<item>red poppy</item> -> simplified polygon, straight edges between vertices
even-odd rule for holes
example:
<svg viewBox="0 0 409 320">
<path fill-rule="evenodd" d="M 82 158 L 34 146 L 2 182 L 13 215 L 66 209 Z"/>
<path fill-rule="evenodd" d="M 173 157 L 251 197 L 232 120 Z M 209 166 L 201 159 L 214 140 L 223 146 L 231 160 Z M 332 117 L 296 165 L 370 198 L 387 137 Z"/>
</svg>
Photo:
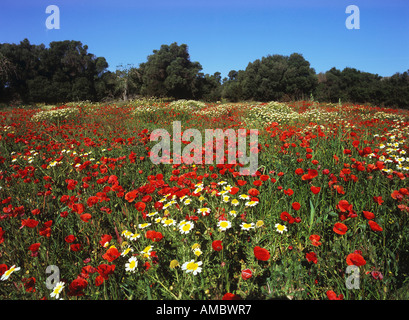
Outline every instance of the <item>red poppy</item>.
<svg viewBox="0 0 409 320">
<path fill-rule="evenodd" d="M 320 237 L 321 236 L 317 235 L 314 234 L 309 237 L 309 238 L 314 246 L 320 246 L 321 244 L 321 242 L 319 242 L 320 238 Z"/>
<path fill-rule="evenodd" d="M 107 250 L 107 251 L 103 256 L 102 254 L 102 258 L 108 261 L 109 262 L 111 262 L 118 258 L 120 255 L 119 251 L 114 247 L 112 247 Z"/>
<path fill-rule="evenodd" d="M 340 200 L 337 205 L 336 208 L 342 212 L 344 212 L 348 211 L 352 209 L 352 205 L 347 202 L 349 201 L 344 200 Z"/>
<path fill-rule="evenodd" d="M 226 293 L 222 298 L 222 300 L 241 300 L 241 297 L 232 293 Z"/>
<path fill-rule="evenodd" d="M 375 216 L 372 212 L 367 211 L 363 211 L 363 214 L 366 219 L 370 220 L 376 217 Z"/>
<path fill-rule="evenodd" d="M 23 278 L 22 280 L 24 284 L 25 290 L 27 292 L 36 292 L 35 285 L 36 280 L 35 277 L 32 277 L 28 278 Z"/>
<path fill-rule="evenodd" d="M 84 279 L 82 277 L 78 277 L 74 280 L 73 280 L 69 286 L 69 290 L 68 295 L 71 296 L 82 296 L 84 295 L 83 290 L 88 286 L 88 282 Z"/>
<path fill-rule="evenodd" d="M 97 271 L 101 277 L 105 280 L 108 280 L 109 275 L 113 273 L 115 269 L 115 265 L 101 264 L 100 264 L 97 269 Z"/>
<path fill-rule="evenodd" d="M 327 296 L 329 300 L 343 300 L 344 296 L 341 294 L 340 294 L 337 296 L 335 292 L 331 290 L 328 290 L 326 293 Z"/>
<path fill-rule="evenodd" d="M 239 188 L 237 187 L 233 187 L 229 190 L 230 194 L 235 195 L 239 190 Z"/>
<path fill-rule="evenodd" d="M 221 251 L 223 249 L 222 242 L 221 240 L 216 240 L 212 242 L 212 248 L 216 251 Z"/>
<path fill-rule="evenodd" d="M 294 192 L 293 190 L 289 188 L 289 189 L 283 191 L 284 193 L 285 194 L 289 196 L 291 196 L 295 193 Z"/>
<path fill-rule="evenodd" d="M 280 216 L 280 218 L 284 221 L 288 221 L 290 224 L 294 223 L 295 219 L 287 212 L 282 212 Z"/>
<path fill-rule="evenodd" d="M 85 213 L 86 214 L 81 214 L 80 217 L 81 220 L 85 222 L 87 222 L 92 218 L 91 214 Z"/>
<path fill-rule="evenodd" d="M 23 226 L 25 226 L 29 228 L 33 228 L 37 226 L 39 222 L 35 220 L 29 218 L 27 219 L 22 219 L 21 223 L 23 228 Z"/>
<path fill-rule="evenodd" d="M 259 191 L 257 189 L 253 188 L 249 189 L 248 193 L 250 196 L 255 197 L 258 195 L 259 195 Z"/>
<path fill-rule="evenodd" d="M 76 237 L 73 235 L 69 235 L 65 237 L 65 242 L 69 243 L 73 243 L 71 242 L 75 241 Z"/>
<path fill-rule="evenodd" d="M 338 223 L 340 222 L 336 223 L 335 224 L 333 228 L 333 231 L 338 234 L 343 235 L 347 232 L 348 229 L 346 225 L 342 223 Z"/>
<path fill-rule="evenodd" d="M 144 211 L 146 207 L 146 204 L 143 202 L 139 202 L 135 203 L 135 208 L 140 212 Z"/>
<path fill-rule="evenodd" d="M 379 224 L 372 220 L 369 220 L 368 223 L 370 227 L 373 231 L 383 231 L 383 229 L 380 225 L 379 227 Z"/>
<path fill-rule="evenodd" d="M 366 263 L 365 259 L 360 254 L 356 253 L 351 253 L 346 257 L 346 261 L 348 265 L 352 265 L 361 266 L 365 265 Z"/>
<path fill-rule="evenodd" d="M 104 280 L 104 278 L 100 275 L 98 275 L 95 279 L 95 286 L 97 286 L 97 287 L 103 284 Z"/>
<path fill-rule="evenodd" d="M 311 180 L 316 177 L 318 176 L 318 171 L 314 169 L 308 169 L 308 173 L 303 175 L 301 178 L 303 180 Z"/>
<path fill-rule="evenodd" d="M 70 246 L 70 250 L 76 252 L 81 250 L 82 248 L 81 244 L 71 244 Z"/>
<path fill-rule="evenodd" d="M 380 205 L 384 202 L 382 198 L 382 196 L 374 196 L 373 199 L 377 204 L 378 202 L 378 205 Z"/>
<path fill-rule="evenodd" d="M 133 202 L 137 196 L 138 195 L 138 191 L 136 190 L 132 190 L 134 191 L 131 191 L 125 194 L 125 200 L 127 200 L 129 202 Z"/>
<path fill-rule="evenodd" d="M 292 203 L 292 208 L 297 211 L 298 211 L 301 207 L 300 203 L 296 202 Z"/>
<path fill-rule="evenodd" d="M 314 262 L 312 263 L 317 264 L 318 260 L 317 261 L 317 256 L 315 252 L 308 252 L 310 253 L 306 253 L 306 258 L 308 262 Z"/>
<path fill-rule="evenodd" d="M 302 175 L 304 172 L 305 171 L 301 168 L 299 168 L 295 170 L 295 174 L 298 175 Z"/>
<path fill-rule="evenodd" d="M 145 233 L 145 237 L 148 239 L 152 240 L 154 242 L 160 242 L 158 241 L 162 240 L 163 236 L 161 232 L 158 232 L 153 230 L 149 230 Z"/>
<path fill-rule="evenodd" d="M 252 271 L 249 269 L 244 269 L 246 270 L 242 270 L 241 275 L 241 276 L 243 280 L 247 280 L 251 278 L 252 276 Z"/>
<path fill-rule="evenodd" d="M 29 250 L 34 253 L 35 252 L 37 252 L 41 244 L 39 243 L 33 243 L 35 244 L 31 244 L 28 249 Z"/>
<path fill-rule="evenodd" d="M 310 186 L 312 187 L 310 188 L 312 192 L 312 193 L 317 194 L 320 192 L 321 188 L 321 187 Z"/>
<path fill-rule="evenodd" d="M 258 260 L 265 261 L 269 260 L 270 258 L 270 254 L 268 250 L 264 248 L 262 248 L 258 246 L 256 246 L 253 251 L 256 259 Z"/>
</svg>

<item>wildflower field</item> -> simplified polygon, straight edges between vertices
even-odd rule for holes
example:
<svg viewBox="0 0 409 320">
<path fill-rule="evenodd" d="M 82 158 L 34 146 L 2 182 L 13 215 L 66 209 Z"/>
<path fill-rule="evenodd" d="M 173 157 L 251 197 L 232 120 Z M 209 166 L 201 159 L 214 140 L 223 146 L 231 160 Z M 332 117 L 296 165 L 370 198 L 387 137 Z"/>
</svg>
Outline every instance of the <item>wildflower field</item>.
<svg viewBox="0 0 409 320">
<path fill-rule="evenodd" d="M 292 103 L 232 103 L 206 104 L 201 102 L 182 100 L 169 103 L 158 100 L 137 100 L 128 103 L 114 104 L 71 103 L 66 105 L 11 108 L 0 110 L 0 300 L 74 299 L 87 300 L 266 299 L 279 298 L 311 300 L 346 299 L 382 300 L 408 299 L 409 247 L 409 111 L 350 104 L 324 104 L 308 101 Z M 258 144 L 249 144 L 246 152 L 258 154 L 258 169 L 255 175 L 239 175 L 240 163 L 232 164 L 227 161 L 229 142 L 225 143 L 225 164 L 154 164 L 150 158 L 152 147 L 158 143 L 149 138 L 154 129 L 163 128 L 171 132 L 173 121 L 180 121 L 183 129 L 258 129 Z"/>
</svg>

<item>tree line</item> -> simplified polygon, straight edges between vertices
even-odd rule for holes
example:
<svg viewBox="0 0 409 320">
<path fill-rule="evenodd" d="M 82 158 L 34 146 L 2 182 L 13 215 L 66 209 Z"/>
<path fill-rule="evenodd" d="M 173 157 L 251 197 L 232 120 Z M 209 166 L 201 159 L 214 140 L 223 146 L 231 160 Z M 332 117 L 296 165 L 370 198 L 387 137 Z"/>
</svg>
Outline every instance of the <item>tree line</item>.
<svg viewBox="0 0 409 320">
<path fill-rule="evenodd" d="M 234 102 L 241 101 L 288 101 L 313 99 L 322 102 L 333 102 L 369 103 L 381 106 L 409 108 L 409 71 L 397 73 L 390 77 L 385 77 L 351 68 L 340 70 L 333 68 L 324 73 L 317 74 L 308 61 L 300 54 L 296 53 L 286 56 L 276 54 L 266 56 L 249 63 L 244 70 L 231 70 L 225 78 L 221 78 L 221 73 L 205 74 L 200 63 L 191 61 L 187 45 L 174 43 L 162 46 L 147 57 L 147 61 L 141 63 L 136 67 L 132 65 L 118 66 L 114 72 L 109 71 L 106 59 L 88 52 L 88 46 L 73 40 L 51 42 L 48 46 L 31 44 L 27 38 L 18 44 L 0 43 L 0 103 L 56 103 L 87 100 L 94 101 L 126 100 L 137 97 L 164 97 L 176 99 L 193 99 L 211 102 L 223 100 Z"/>
</svg>

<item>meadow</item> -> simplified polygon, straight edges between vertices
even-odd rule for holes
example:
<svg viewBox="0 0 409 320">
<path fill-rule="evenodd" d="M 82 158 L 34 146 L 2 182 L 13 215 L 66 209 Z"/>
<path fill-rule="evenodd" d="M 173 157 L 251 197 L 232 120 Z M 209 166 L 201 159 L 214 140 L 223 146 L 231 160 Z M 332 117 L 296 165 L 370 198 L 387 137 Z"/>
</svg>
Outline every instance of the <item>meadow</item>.
<svg viewBox="0 0 409 320">
<path fill-rule="evenodd" d="M 87 300 L 166 300 L 273 299 L 277 298 L 311 300 L 383 300 L 408 299 L 409 247 L 409 111 L 365 105 L 318 103 L 310 100 L 288 103 L 268 102 L 216 103 L 212 104 L 188 100 L 169 102 L 156 99 L 142 99 L 124 103 L 110 104 L 82 102 L 59 105 L 6 108 L 0 111 L 0 300 L 74 299 Z M 150 158 L 152 147 L 157 143 L 150 140 L 150 133 L 159 127 L 171 132 L 173 121 L 181 121 L 181 129 L 259 129 L 258 144 L 249 145 L 247 152 L 258 154 L 258 168 L 255 175 L 239 175 L 240 164 L 220 164 L 153 163 Z"/>
</svg>

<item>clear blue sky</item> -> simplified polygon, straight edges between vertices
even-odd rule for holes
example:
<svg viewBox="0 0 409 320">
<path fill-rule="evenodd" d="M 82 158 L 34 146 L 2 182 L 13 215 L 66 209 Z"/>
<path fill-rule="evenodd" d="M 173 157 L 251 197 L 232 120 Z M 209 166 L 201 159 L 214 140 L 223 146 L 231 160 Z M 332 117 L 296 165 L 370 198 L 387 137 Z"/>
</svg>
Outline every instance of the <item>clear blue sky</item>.
<svg viewBox="0 0 409 320">
<path fill-rule="evenodd" d="M 409 69 L 409 0 L 380 1 L 376 0 L 288 0 L 284 1 L 268 0 L 157 0 L 144 1 L 137 0 L 0 0 L 0 43 L 18 43 L 26 37 L 33 45 L 42 43 L 48 46 L 51 41 L 77 40 L 89 46 L 89 52 L 107 59 L 111 71 L 121 64 L 132 64 L 136 67 L 163 44 L 184 43 L 188 45 L 191 60 L 200 62 L 205 73 L 221 72 L 224 78 L 231 69 L 240 70 L 245 69 L 248 63 L 270 54 L 289 55 L 294 52 L 301 53 L 310 63 L 317 73 L 326 71 L 333 67 L 340 69 L 350 67 L 388 77 L 397 72 L 403 72 Z M 60 30 L 47 30 L 45 23 L 48 15 L 45 10 L 48 5 L 57 5 L 60 10 Z M 348 30 L 344 22 L 350 14 L 345 12 L 347 5 L 357 5 L 360 11 L 360 30 Z"/>
</svg>

